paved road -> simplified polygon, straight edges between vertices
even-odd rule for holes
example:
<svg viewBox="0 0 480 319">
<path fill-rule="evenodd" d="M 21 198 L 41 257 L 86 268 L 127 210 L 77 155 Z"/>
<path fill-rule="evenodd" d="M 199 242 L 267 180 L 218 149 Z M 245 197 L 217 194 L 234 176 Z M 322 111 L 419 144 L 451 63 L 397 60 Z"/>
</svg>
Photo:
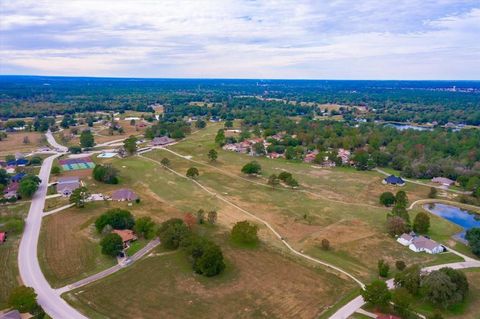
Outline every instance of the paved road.
<svg viewBox="0 0 480 319">
<path fill-rule="evenodd" d="M 59 154 L 48 157 L 45 159 L 40 170 L 39 176 L 42 181 L 37 192 L 34 194 L 26 222 L 24 233 L 19 247 L 18 262 L 20 273 L 22 280 L 26 286 L 33 287 L 38 296 L 38 302 L 43 308 L 48 315 L 55 319 L 87 319 L 75 309 L 66 303 L 51 287 L 45 278 L 41 270 L 37 257 L 37 244 L 40 231 L 44 205 L 47 192 L 48 182 L 49 176 L 53 161 Z"/>
<path fill-rule="evenodd" d="M 68 148 L 64 146 L 57 143 L 50 130 L 45 134 L 45 135 L 49 144 L 51 145 L 60 152 L 67 152 L 68 150 Z"/>
<path fill-rule="evenodd" d="M 129 258 L 130 262 L 123 264 L 118 264 L 101 272 L 95 274 L 89 277 L 83 279 L 79 281 L 63 287 L 58 289 L 56 289 L 56 293 L 60 295 L 65 292 L 81 287 L 106 277 L 120 270 L 121 269 L 130 265 L 141 258 L 154 248 L 160 244 L 159 239 L 155 239 L 150 242 L 144 247 L 136 253 L 131 257 Z"/>
</svg>

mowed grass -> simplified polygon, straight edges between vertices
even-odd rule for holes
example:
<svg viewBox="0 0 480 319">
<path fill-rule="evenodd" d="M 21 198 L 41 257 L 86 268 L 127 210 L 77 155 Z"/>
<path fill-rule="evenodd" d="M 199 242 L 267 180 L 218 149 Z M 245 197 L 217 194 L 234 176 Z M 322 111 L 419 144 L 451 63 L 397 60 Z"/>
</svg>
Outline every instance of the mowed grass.
<svg viewBox="0 0 480 319">
<path fill-rule="evenodd" d="M 30 152 L 36 150 L 42 143 L 42 133 L 36 132 L 13 132 L 11 133 L 7 133 L 7 138 L 0 141 L 0 157 L 8 155 L 15 155 L 16 152 Z M 26 136 L 30 142 L 26 144 L 22 142 L 24 142 Z"/>
<path fill-rule="evenodd" d="M 92 225 L 96 217 L 98 216 L 108 208 L 106 203 L 90 204 L 84 209 L 72 208 L 43 218 L 38 250 L 38 257 L 43 273 L 51 285 L 56 288 L 60 287 L 112 266 L 116 263 L 115 259 L 101 254 L 100 247 L 98 243 L 100 239 Z"/>
<path fill-rule="evenodd" d="M 21 281 L 19 274 L 17 259 L 18 255 L 18 247 L 20 242 L 21 236 L 20 234 L 9 234 L 6 242 L 1 244 L 0 245 L 0 309 L 3 309 L 7 307 L 7 301 L 12 289 L 20 285 Z M 10 218 L 17 217 L 25 218 L 28 213 L 29 203 L 22 203 L 8 206 L 0 205 L 0 225 L 1 225 Z M 3 228 L 0 226 L 0 231 Z"/>
<path fill-rule="evenodd" d="M 164 318 L 312 318 L 317 317 L 336 302 L 339 298 L 354 287 L 352 283 L 320 269 L 301 264 L 265 247 L 254 249 L 237 249 L 224 243 L 221 243 L 227 263 L 226 271 L 217 277 L 207 278 L 194 274 L 184 253 L 180 251 L 146 258 L 126 269 L 103 280 L 64 295 L 66 300 L 92 318 L 154 318 L 160 315 Z"/>
<path fill-rule="evenodd" d="M 403 260 L 409 264 L 434 264 L 446 258 L 424 254 L 417 254 L 402 246 L 385 233 L 385 222 L 388 209 L 364 203 L 354 204 L 335 199 L 311 192 L 281 188 L 273 190 L 260 178 L 239 178 L 234 173 L 219 171 L 214 168 L 189 161 L 164 150 L 158 150 L 144 155 L 159 161 L 164 157 L 170 158 L 171 168 L 183 174 L 191 166 L 199 167 L 200 173 L 199 182 L 213 191 L 244 209 L 267 221 L 296 248 L 307 252 L 313 256 L 339 266 L 364 280 L 369 280 L 377 274 L 377 259 L 384 259 L 393 264 L 397 260 Z M 451 234 L 456 233 L 456 228 L 443 221 L 439 221 L 441 228 Z M 326 252 L 319 247 L 323 238 L 330 240 L 332 249 Z M 460 260 L 454 256 L 451 256 L 451 260 Z"/>
</svg>

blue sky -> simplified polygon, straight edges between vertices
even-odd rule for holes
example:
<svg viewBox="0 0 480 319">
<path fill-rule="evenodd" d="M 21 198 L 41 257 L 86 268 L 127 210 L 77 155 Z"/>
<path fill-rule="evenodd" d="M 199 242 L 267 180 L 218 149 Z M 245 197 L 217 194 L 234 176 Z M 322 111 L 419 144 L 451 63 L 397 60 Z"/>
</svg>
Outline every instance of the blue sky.
<svg viewBox="0 0 480 319">
<path fill-rule="evenodd" d="M 260 78 L 374 79 L 480 79 L 480 1 L 421 0 L 293 1 L 271 1 L 133 0 L 0 0 L 0 74 L 76 75 L 81 76 Z"/>
</svg>

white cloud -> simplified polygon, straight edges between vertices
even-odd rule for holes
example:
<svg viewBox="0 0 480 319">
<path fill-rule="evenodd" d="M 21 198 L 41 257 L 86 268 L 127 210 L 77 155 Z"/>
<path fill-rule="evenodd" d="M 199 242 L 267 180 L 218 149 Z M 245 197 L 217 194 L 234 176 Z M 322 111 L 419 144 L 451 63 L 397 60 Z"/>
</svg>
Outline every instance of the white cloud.
<svg viewBox="0 0 480 319">
<path fill-rule="evenodd" d="M 4 18 L 0 23 L 0 73 L 13 72 L 60 75 L 179 77 L 351 78 L 408 78 L 475 79 L 480 73 L 480 40 L 480 8 L 476 8 L 467 1 L 428 0 L 392 1 L 197 1 L 166 0 L 120 1 L 63 1 L 59 0 L 27 1 L 2 0 Z M 451 66 L 453 60 L 461 65 Z"/>
</svg>

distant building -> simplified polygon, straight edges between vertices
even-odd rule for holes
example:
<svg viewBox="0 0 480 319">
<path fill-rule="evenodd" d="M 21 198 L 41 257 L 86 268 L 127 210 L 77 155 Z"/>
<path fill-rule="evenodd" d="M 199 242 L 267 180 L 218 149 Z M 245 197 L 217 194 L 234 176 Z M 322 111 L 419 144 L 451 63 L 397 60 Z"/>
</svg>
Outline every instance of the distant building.
<svg viewBox="0 0 480 319">
<path fill-rule="evenodd" d="M 57 192 L 63 196 L 67 197 L 71 195 L 73 191 L 81 186 L 80 180 L 79 177 L 64 177 L 59 179 L 56 186 Z"/>
<path fill-rule="evenodd" d="M 414 238 L 412 235 L 408 234 L 404 233 L 406 234 L 403 234 L 397 238 L 397 242 L 398 242 L 404 246 L 409 246 Z"/>
<path fill-rule="evenodd" d="M 392 185 L 403 186 L 405 185 L 405 181 L 400 177 L 398 177 L 394 175 L 390 175 L 381 182 L 384 184 L 388 184 Z"/>
<path fill-rule="evenodd" d="M 156 137 L 152 140 L 151 145 L 154 146 L 162 146 L 170 144 L 174 142 L 175 142 L 175 140 L 170 138 L 166 136 L 161 136 L 163 137 Z"/>
<path fill-rule="evenodd" d="M 448 178 L 442 177 L 436 177 L 432 179 L 432 182 L 435 183 L 445 186 L 447 186 L 447 187 L 452 185 L 456 182 Z"/>
<path fill-rule="evenodd" d="M 8 199 L 16 197 L 15 198 L 19 197 L 18 196 L 18 193 L 19 183 L 15 182 L 11 182 L 4 190 L 4 198 Z"/>
<path fill-rule="evenodd" d="M 123 188 L 125 189 L 120 189 L 113 192 L 112 196 L 112 200 L 119 201 L 133 201 L 138 199 L 138 197 L 136 193 L 129 189 Z"/>
</svg>

